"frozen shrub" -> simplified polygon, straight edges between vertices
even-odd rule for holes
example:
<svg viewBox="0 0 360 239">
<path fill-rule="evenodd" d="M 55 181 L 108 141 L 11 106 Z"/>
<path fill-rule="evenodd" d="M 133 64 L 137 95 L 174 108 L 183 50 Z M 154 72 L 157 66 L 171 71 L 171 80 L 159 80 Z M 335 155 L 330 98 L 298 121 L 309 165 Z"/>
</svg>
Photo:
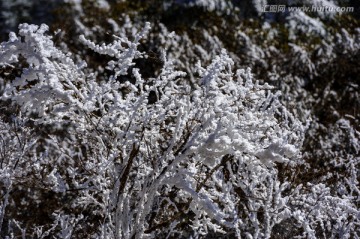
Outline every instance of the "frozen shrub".
<svg viewBox="0 0 360 239">
<path fill-rule="evenodd" d="M 64 54 L 55 47 L 50 37 L 44 34 L 48 27 L 22 24 L 18 36 L 12 33 L 9 41 L 1 44 L 1 65 L 16 67 L 21 58 L 26 63 L 19 76 L 8 82 L 2 100 L 9 100 L 20 110 L 15 117 L 25 122 L 21 129 L 32 131 L 39 139 L 30 144 L 31 153 L 23 155 L 20 167 L 11 167 L 16 157 L 7 155 L 11 148 L 4 144 L 5 160 L 1 168 L 33 176 L 34 183 L 40 185 L 40 190 L 19 184 L 19 178 L 3 177 L 2 185 L 9 191 L 8 182 L 15 188 L 20 187 L 34 196 L 27 195 L 20 206 L 17 199 L 5 198 L 2 203 L 5 219 L 9 221 L 9 228 L 24 228 L 25 224 L 12 218 L 5 210 L 6 205 L 11 208 L 40 203 L 35 199 L 45 192 L 57 192 L 56 205 L 48 208 L 47 217 L 54 219 L 53 224 L 46 225 L 49 233 L 65 238 L 86 233 L 103 238 L 140 238 L 166 234 L 176 236 L 186 230 L 191 236 L 204 235 L 211 231 L 223 233 L 232 229 L 239 237 L 242 233 L 269 237 L 273 225 L 290 215 L 283 202 L 276 208 L 282 216 L 274 217 L 267 201 L 272 202 L 274 192 L 279 198 L 283 189 L 276 181 L 275 163 L 296 164 L 302 140 L 303 129 L 300 123 L 288 113 L 271 91 L 272 87 L 254 82 L 250 69 L 233 71 L 233 62 L 224 49 L 207 68 L 198 63 L 193 89 L 180 79 L 186 74 L 175 69 L 173 63 L 163 56 L 163 67 L 156 78 L 143 78 L 134 64 L 134 59 L 144 57 L 136 48 L 149 29 L 148 23 L 130 42 L 127 38 L 119 38 L 109 44 L 97 45 L 81 35 L 81 41 L 96 52 L 115 58 L 107 63 L 107 68 L 114 73 L 100 82 L 94 75 L 97 69 L 84 71 L 85 64 L 75 64 L 70 54 Z M 129 75 L 135 80 L 129 81 L 118 80 L 120 75 Z M 25 230 L 41 234 L 35 224 Z M 251 211 L 264 211 L 264 218 L 260 219 Z M 238 205 L 245 202 L 241 197 L 247 198 L 247 211 Z M 92 230 L 84 231 L 89 223 L 96 226 Z M 151 94 L 155 95 L 155 100 L 149 102 Z"/>
</svg>

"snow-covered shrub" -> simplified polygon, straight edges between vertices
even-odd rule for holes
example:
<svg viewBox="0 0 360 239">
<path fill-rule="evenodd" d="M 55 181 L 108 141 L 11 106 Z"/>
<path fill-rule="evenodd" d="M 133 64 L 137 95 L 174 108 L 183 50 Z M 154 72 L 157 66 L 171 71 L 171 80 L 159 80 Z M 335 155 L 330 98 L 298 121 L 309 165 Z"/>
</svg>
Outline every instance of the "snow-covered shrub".
<svg viewBox="0 0 360 239">
<path fill-rule="evenodd" d="M 96 69 L 85 70 L 86 64 L 75 64 L 70 54 L 65 54 L 55 47 L 50 37 L 45 34 L 48 27 L 22 24 L 18 35 L 11 33 L 9 41 L 1 44 L 0 65 L 16 67 L 23 61 L 22 72 L 13 80 L 8 81 L 2 99 L 19 108 L 15 118 L 22 121 L 21 130 L 34 132 L 35 136 L 21 150 L 32 150 L 27 154 L 19 150 L 12 150 L 3 140 L 4 160 L 2 170 L 11 170 L 18 177 L 2 175 L 2 184 L 7 196 L 2 203 L 3 216 L 8 222 L 8 229 L 3 225 L 5 232 L 13 233 L 15 226 L 39 235 L 51 234 L 64 238 L 89 234 L 96 237 L 107 238 L 156 237 L 160 235 L 177 236 L 187 231 L 188 236 L 195 236 L 233 231 L 237 235 L 270 236 L 272 226 L 291 215 L 281 202 L 278 206 L 275 218 L 270 205 L 274 196 L 279 200 L 282 189 L 276 181 L 276 163 L 296 164 L 303 135 L 303 129 L 300 123 L 287 112 L 272 92 L 272 87 L 255 82 L 249 69 L 233 71 L 233 62 L 224 49 L 206 68 L 197 63 L 193 89 L 182 80 L 186 73 L 175 70 L 174 64 L 163 56 L 163 66 L 156 78 L 143 78 L 133 59 L 145 57 L 137 48 L 139 42 L 149 31 L 148 23 L 131 41 L 126 38 L 118 38 L 108 45 L 97 45 L 81 35 L 81 41 L 92 50 L 115 59 L 108 62 L 107 69 L 113 73 L 106 79 L 100 81 L 95 77 Z M 41 205 L 41 196 L 44 192 L 56 194 L 55 205 L 47 208 L 48 217 L 53 218 L 53 222 L 46 225 L 27 225 L 7 214 L 5 206 L 10 209 Z M 14 188 L 30 193 L 19 202 L 17 198 L 9 198 L 9 192 Z M 17 156 L 10 156 L 11 151 L 21 155 L 21 164 L 15 167 Z M 259 218 L 254 211 L 264 211 L 264 217 Z M 127 75 L 132 80 L 125 80 L 119 76 Z M 24 181 L 37 185 L 34 189 Z M 156 98 L 150 102 L 151 95 Z M 20 143 L 11 145 L 16 148 Z M 45 226 L 45 233 L 40 226 Z"/>
<path fill-rule="evenodd" d="M 9 41 L 1 44 L 0 63 L 1 124 L 3 131 L 3 177 L 0 185 L 1 197 L 2 237 L 28 235 L 38 238 L 52 236 L 63 238 L 165 237 L 312 238 L 357 238 L 359 229 L 359 192 L 358 181 L 359 159 L 359 99 L 357 78 L 358 74 L 359 26 L 349 15 L 298 12 L 271 14 L 261 12 L 261 5 L 274 1 L 107 1 L 111 7 L 100 8 L 105 1 L 84 1 L 71 1 L 73 8 L 62 9 L 61 21 L 49 28 L 56 31 L 53 38 L 46 34 L 47 26 L 22 25 L 18 35 L 11 34 Z M 307 1 L 300 3 L 307 6 L 323 4 L 344 4 L 331 1 Z M 152 30 L 143 24 L 144 19 L 152 22 Z M 298 120 L 309 126 L 305 132 Z M 71 19 L 63 21 L 67 13 Z"/>
</svg>

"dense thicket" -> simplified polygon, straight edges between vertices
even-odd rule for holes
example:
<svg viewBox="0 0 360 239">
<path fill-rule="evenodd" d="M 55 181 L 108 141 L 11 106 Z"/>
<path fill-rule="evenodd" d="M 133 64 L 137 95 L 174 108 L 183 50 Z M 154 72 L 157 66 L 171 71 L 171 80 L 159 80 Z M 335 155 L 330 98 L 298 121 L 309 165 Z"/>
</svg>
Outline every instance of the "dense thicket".
<svg viewBox="0 0 360 239">
<path fill-rule="evenodd" d="M 39 2 L 2 2 L 1 17 L 5 32 L 24 20 L 34 20 L 38 25 L 22 24 L 0 44 L 0 218 L 1 238 L 294 238 L 359 238 L 359 196 L 360 131 L 359 61 L 360 33 L 358 4 L 354 1 L 341 2 L 311 0 L 299 3 L 295 1 L 238 1 L 234 0 L 140 1 L 51 1 L 40 10 Z M 290 6 L 304 6 L 353 7 L 353 11 L 340 13 L 325 11 L 289 11 Z M 275 13 L 261 11 L 266 4 L 285 4 L 287 11 Z M 52 17 L 32 16 L 33 12 L 50 12 Z M 25 10 L 14 14 L 19 5 Z"/>
</svg>

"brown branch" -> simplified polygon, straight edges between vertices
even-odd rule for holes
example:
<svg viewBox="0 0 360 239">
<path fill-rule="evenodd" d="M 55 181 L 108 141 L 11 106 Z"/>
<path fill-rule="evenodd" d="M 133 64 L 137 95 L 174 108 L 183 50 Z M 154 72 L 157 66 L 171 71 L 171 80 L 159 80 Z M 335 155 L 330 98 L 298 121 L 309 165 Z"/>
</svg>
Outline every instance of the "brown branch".
<svg viewBox="0 0 360 239">
<path fill-rule="evenodd" d="M 222 166 L 226 166 L 224 165 L 229 161 L 235 157 L 232 155 L 226 154 L 226 155 L 222 157 L 220 164 L 216 165 L 206 176 L 206 177 L 201 183 L 197 185 L 196 190 L 196 192 L 199 192 L 203 186 L 204 186 L 207 181 L 213 174 L 216 171 Z"/>
<path fill-rule="evenodd" d="M 135 143 L 133 143 L 133 147 L 131 152 L 130 153 L 128 161 L 123 173 L 120 179 L 120 184 L 118 193 L 118 197 L 119 199 L 119 195 L 122 194 L 129 176 L 131 167 L 132 167 L 133 161 L 134 159 L 137 155 L 139 151 L 140 145 L 138 146 L 137 147 Z"/>
</svg>

